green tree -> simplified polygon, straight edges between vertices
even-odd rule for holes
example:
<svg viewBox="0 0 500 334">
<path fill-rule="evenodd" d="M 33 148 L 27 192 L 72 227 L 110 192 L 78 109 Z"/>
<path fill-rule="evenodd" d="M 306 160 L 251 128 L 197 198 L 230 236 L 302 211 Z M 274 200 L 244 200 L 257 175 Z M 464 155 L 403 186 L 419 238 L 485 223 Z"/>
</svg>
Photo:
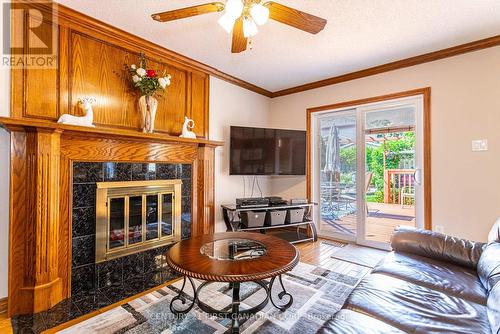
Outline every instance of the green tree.
<svg viewBox="0 0 500 334">
<path fill-rule="evenodd" d="M 340 157 L 340 169 L 342 173 L 350 173 L 355 172 L 356 168 L 356 148 L 355 146 L 351 146 L 349 147 L 341 148 L 339 153 Z"/>
</svg>

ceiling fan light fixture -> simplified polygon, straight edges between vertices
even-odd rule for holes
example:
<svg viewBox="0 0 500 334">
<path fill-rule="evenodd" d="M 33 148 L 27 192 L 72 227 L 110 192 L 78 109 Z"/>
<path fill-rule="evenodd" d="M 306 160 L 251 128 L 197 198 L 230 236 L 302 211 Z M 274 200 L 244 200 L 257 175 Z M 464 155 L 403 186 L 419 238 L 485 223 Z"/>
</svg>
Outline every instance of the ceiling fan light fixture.
<svg viewBox="0 0 500 334">
<path fill-rule="evenodd" d="M 225 15 L 227 15 L 235 20 L 240 17 L 243 11 L 244 7 L 242 0 L 227 0 L 226 4 L 225 5 Z"/>
<path fill-rule="evenodd" d="M 222 15 L 217 22 L 227 33 L 231 33 L 232 30 L 236 19 L 235 19 L 231 16 L 226 13 Z"/>
<path fill-rule="evenodd" d="M 250 14 L 256 24 L 261 26 L 265 24 L 268 21 L 269 17 L 269 9 L 261 4 L 253 4 L 250 10 Z"/>
<path fill-rule="evenodd" d="M 257 26 L 252 18 L 248 16 L 244 16 L 243 19 L 243 30 L 244 36 L 245 38 L 249 38 L 254 36 L 258 33 L 258 29 Z"/>
<path fill-rule="evenodd" d="M 215 2 L 201 4 L 153 14 L 151 15 L 152 19 L 161 22 L 168 22 L 196 16 L 218 12 L 222 12 L 217 20 L 219 25 L 231 36 L 231 53 L 240 53 L 248 49 L 251 49 L 252 37 L 258 33 L 258 26 L 262 26 L 270 19 L 311 34 L 316 34 L 323 30 L 327 22 L 327 20 L 276 2 L 267 0 L 215 0 Z"/>
</svg>

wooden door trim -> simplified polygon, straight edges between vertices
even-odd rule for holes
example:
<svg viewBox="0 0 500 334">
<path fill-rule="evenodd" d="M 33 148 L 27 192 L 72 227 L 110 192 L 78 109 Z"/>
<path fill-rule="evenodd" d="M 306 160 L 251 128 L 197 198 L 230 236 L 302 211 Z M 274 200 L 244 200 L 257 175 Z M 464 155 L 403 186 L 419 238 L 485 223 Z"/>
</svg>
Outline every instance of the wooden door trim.
<svg viewBox="0 0 500 334">
<path fill-rule="evenodd" d="M 432 231 L 432 211 L 431 172 L 431 88 L 427 87 L 417 89 L 360 99 L 348 101 L 306 109 L 306 124 L 307 138 L 306 143 L 307 157 L 306 162 L 307 196 L 311 201 L 312 195 L 312 160 L 311 162 L 312 145 L 310 136 L 311 134 L 311 118 L 313 113 L 337 109 L 390 100 L 401 98 L 421 95 L 423 98 L 423 144 L 424 166 L 425 171 L 424 176 L 424 228 Z"/>
</svg>

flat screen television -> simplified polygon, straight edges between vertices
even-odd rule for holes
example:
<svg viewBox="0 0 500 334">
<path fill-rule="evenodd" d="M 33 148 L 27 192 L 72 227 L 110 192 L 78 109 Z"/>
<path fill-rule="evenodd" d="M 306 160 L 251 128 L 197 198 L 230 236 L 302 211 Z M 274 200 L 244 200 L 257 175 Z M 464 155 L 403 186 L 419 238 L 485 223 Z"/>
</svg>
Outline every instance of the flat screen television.
<svg viewBox="0 0 500 334">
<path fill-rule="evenodd" d="M 306 169 L 306 131 L 260 128 L 231 126 L 230 131 L 230 175 L 305 175 Z"/>
</svg>

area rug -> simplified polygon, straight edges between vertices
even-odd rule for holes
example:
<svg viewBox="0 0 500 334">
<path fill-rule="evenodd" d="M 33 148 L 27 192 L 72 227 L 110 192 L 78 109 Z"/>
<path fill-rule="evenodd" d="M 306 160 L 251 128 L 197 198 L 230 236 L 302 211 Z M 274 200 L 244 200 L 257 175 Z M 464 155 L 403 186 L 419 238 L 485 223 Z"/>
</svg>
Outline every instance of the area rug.
<svg viewBox="0 0 500 334">
<path fill-rule="evenodd" d="M 286 288 L 294 297 L 294 303 L 287 311 L 281 312 L 269 303 L 262 311 L 240 323 L 240 333 L 268 333 L 272 334 L 291 333 L 314 333 L 339 310 L 350 293 L 359 282 L 371 269 L 341 260 L 328 261 L 327 267 L 320 267 L 304 263 L 300 263 L 290 272 L 283 276 L 283 282 Z M 191 333 L 195 334 L 226 333 L 230 327 L 230 320 L 208 316 L 196 306 L 185 317 L 176 317 L 170 311 L 169 307 L 171 299 L 178 294 L 182 281 L 178 282 L 155 291 L 68 328 L 57 333 L 138 334 L 164 334 Z M 199 298 L 213 307 L 221 309 L 227 308 L 231 302 L 231 292 L 227 284 L 215 283 L 202 290 Z M 241 286 L 241 308 L 245 309 L 259 304 L 265 297 L 265 292 L 255 284 L 249 283 Z M 280 291 L 279 285 L 275 284 L 273 291 L 274 299 Z M 188 298 L 192 300 L 193 292 L 187 289 Z M 197 280 L 196 285 L 201 283 Z"/>
<path fill-rule="evenodd" d="M 353 244 L 348 244 L 348 245 L 335 251 L 331 256 L 331 258 L 362 266 L 369 268 L 374 268 L 387 253 L 387 251 L 380 250 L 362 246 L 358 246 Z"/>
</svg>

